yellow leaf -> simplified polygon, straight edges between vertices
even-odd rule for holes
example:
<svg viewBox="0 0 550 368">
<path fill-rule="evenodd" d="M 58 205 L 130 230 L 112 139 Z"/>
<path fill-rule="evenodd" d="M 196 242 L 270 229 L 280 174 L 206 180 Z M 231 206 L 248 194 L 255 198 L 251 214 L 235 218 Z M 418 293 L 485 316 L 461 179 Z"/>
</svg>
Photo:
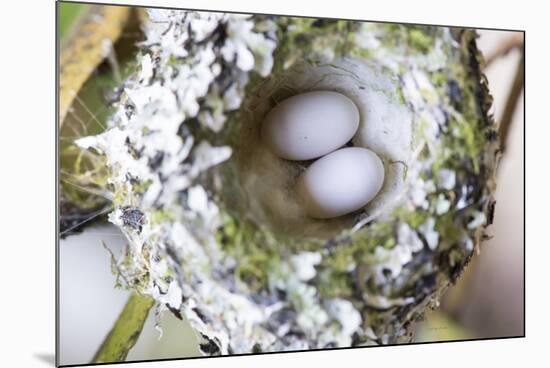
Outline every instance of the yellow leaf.
<svg viewBox="0 0 550 368">
<path fill-rule="evenodd" d="M 59 122 L 61 126 L 68 110 L 82 86 L 105 57 L 104 42 L 114 43 L 120 36 L 131 15 L 131 7 L 95 5 L 91 7 L 66 43 L 62 44 L 60 59 L 59 114 Z"/>
</svg>

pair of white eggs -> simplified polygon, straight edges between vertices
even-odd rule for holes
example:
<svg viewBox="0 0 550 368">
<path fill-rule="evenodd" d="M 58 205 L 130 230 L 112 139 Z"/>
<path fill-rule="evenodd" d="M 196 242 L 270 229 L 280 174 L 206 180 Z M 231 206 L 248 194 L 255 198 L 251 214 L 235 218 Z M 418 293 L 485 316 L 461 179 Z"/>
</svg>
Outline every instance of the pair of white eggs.
<svg viewBox="0 0 550 368">
<path fill-rule="evenodd" d="M 359 128 L 360 116 L 357 106 L 347 97 L 339 93 L 328 91 L 314 91 L 293 96 L 281 102 L 267 114 L 262 126 L 262 139 L 273 153 L 284 159 L 300 161 L 319 158 L 297 179 L 296 191 L 309 217 L 320 219 L 334 218 L 353 212 L 363 207 L 371 201 L 381 189 L 384 181 L 384 167 L 380 158 L 369 149 L 358 147 L 340 148 L 351 140 Z"/>
</svg>

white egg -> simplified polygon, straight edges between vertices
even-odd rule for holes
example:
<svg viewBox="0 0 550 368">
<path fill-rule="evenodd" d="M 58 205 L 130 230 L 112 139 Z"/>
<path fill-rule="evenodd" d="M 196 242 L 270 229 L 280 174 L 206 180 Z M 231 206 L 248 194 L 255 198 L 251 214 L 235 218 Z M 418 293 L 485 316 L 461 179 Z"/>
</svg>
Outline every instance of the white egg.
<svg viewBox="0 0 550 368">
<path fill-rule="evenodd" d="M 375 197 L 382 187 L 384 180 L 384 167 L 380 158 L 370 150 L 358 147 L 348 147 L 333 152 L 317 160 L 298 178 L 296 190 L 299 198 L 307 214 L 311 217 L 319 219 L 325 219 L 337 217 L 353 212 L 363 207 Z"/>
<path fill-rule="evenodd" d="M 357 106 L 347 97 L 339 93 L 328 91 L 315 91 L 297 95 L 284 100 L 269 112 L 266 116 L 262 126 L 262 138 L 273 153 L 282 158 L 290 160 L 307 160 L 316 158 L 332 152 L 347 143 L 354 135 L 358 129 L 360 116 Z"/>
</svg>

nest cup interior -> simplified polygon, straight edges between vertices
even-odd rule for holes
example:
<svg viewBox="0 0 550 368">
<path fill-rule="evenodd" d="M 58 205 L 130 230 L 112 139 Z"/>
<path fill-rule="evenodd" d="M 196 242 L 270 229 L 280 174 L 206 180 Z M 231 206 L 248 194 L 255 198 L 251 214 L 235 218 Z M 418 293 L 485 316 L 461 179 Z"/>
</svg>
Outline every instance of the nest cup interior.
<svg viewBox="0 0 550 368">
<path fill-rule="evenodd" d="M 246 218 L 278 235 L 296 238 L 329 239 L 339 234 L 362 226 L 396 204 L 405 186 L 406 168 L 411 157 L 412 143 L 412 116 L 400 93 L 395 79 L 387 72 L 362 60 L 342 59 L 329 64 L 301 62 L 286 70 L 256 84 L 250 89 L 238 115 L 233 147 L 234 153 L 229 164 L 234 174 L 235 185 L 228 186 L 232 192 L 225 194 L 227 208 L 241 218 Z M 284 99 L 310 91 L 335 91 L 351 99 L 359 109 L 360 117 L 359 129 L 349 145 L 368 148 L 380 157 L 384 165 L 385 177 L 383 187 L 374 199 L 358 211 L 342 216 L 325 220 L 313 219 L 306 214 L 295 191 L 296 179 L 313 161 L 288 161 L 275 156 L 261 139 L 261 127 L 267 113 Z"/>
</svg>

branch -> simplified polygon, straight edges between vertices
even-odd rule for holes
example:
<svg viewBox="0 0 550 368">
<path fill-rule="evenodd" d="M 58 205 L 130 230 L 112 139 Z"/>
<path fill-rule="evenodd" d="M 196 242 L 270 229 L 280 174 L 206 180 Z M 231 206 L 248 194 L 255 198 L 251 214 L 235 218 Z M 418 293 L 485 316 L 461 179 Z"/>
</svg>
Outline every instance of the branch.
<svg viewBox="0 0 550 368">
<path fill-rule="evenodd" d="M 124 361 L 129 351 L 135 344 L 140 335 L 150 310 L 154 306 L 154 301 L 151 297 L 135 294 L 132 294 L 111 330 L 94 356 L 92 363 L 107 363 Z"/>
<path fill-rule="evenodd" d="M 515 77 L 507 99 L 505 107 L 499 127 L 500 142 L 501 152 L 504 153 L 506 148 L 507 137 L 509 133 L 513 117 L 517 104 L 519 98 L 523 89 L 524 79 L 524 54 L 522 51 L 521 59 L 517 67 Z"/>
<path fill-rule="evenodd" d="M 485 69 L 493 62 L 497 59 L 506 55 L 512 50 L 516 48 L 522 48 L 524 43 L 523 38 L 523 34 L 518 33 L 511 36 L 506 39 L 496 47 L 496 49 L 491 52 L 486 58 L 485 65 Z"/>
<path fill-rule="evenodd" d="M 59 61 L 60 73 L 59 96 L 59 124 L 62 124 L 75 97 L 83 85 L 106 56 L 102 46 L 105 39 L 113 43 L 119 38 L 125 25 L 130 17 L 130 8 L 118 6 L 93 6 L 84 17 L 76 32 L 72 36 L 63 46 Z M 97 22 L 98 17 L 103 21 Z"/>
</svg>

